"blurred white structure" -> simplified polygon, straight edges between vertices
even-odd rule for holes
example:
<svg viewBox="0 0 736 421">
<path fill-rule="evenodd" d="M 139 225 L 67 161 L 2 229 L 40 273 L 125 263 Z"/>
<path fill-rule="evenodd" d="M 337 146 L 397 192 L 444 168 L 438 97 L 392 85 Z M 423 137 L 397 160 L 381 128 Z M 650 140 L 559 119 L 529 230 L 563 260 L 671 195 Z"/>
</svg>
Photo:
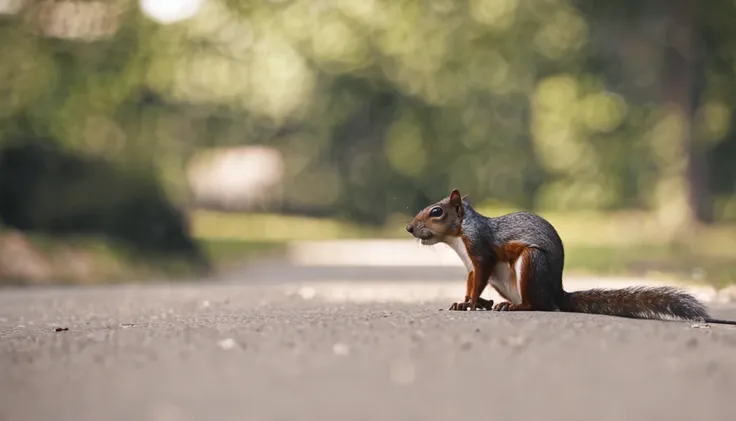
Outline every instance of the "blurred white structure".
<svg viewBox="0 0 736 421">
<path fill-rule="evenodd" d="M 187 169 L 188 182 L 196 206 L 232 211 L 264 209 L 268 206 L 277 206 L 281 203 L 282 193 L 282 183 L 284 172 L 284 161 L 280 152 L 275 149 L 263 146 L 241 146 L 243 147 L 222 148 L 206 151 L 194 157 Z"/>
<path fill-rule="evenodd" d="M 18 12 L 24 4 L 25 0 L 0 0 L 0 14 L 14 14 Z"/>
<path fill-rule="evenodd" d="M 201 9 L 204 0 L 140 0 L 140 7 L 143 13 L 153 19 L 162 24 L 168 24 L 187 19 L 196 15 Z"/>
<path fill-rule="evenodd" d="M 365 240 L 352 240 L 312 241 L 291 242 L 287 250 L 289 260 L 297 265 L 308 266 L 375 266 L 380 267 L 411 266 L 463 267 L 462 262 L 451 248 L 444 244 L 440 244 L 429 247 L 420 245 L 417 241 L 409 239 L 381 239 Z"/>
</svg>

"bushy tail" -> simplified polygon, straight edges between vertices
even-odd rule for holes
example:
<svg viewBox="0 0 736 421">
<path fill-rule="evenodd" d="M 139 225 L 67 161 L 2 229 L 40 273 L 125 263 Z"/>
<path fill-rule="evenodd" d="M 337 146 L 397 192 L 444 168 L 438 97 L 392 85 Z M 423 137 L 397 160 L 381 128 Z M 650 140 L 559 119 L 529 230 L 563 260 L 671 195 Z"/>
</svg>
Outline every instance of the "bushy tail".
<svg viewBox="0 0 736 421">
<path fill-rule="evenodd" d="M 662 286 L 664 287 L 631 287 L 620 289 L 595 289 L 566 293 L 561 311 L 617 316 L 644 319 L 709 321 L 711 319 L 704 305 L 691 295 L 672 287 Z"/>
</svg>

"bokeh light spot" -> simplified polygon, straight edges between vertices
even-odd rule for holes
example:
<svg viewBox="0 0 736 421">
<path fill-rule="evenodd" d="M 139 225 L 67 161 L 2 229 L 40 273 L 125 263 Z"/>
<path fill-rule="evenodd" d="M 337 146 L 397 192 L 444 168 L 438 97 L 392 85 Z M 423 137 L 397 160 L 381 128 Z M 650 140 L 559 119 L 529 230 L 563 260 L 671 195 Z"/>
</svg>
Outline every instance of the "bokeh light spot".
<svg viewBox="0 0 736 421">
<path fill-rule="evenodd" d="M 201 8 L 205 0 L 140 0 L 140 7 L 144 14 L 158 22 L 164 24 L 168 24 L 188 19 L 197 14 Z"/>
</svg>

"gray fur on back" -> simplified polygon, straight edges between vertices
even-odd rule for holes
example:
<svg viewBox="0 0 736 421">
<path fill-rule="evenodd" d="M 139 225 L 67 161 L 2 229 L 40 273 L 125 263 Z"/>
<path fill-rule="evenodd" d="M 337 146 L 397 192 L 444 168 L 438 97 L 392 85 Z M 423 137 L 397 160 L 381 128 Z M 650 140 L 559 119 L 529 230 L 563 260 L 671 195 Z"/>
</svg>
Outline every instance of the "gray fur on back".
<svg viewBox="0 0 736 421">
<path fill-rule="evenodd" d="M 564 249 L 562 241 L 555 229 L 550 223 L 540 216 L 524 211 L 512 213 L 496 217 L 487 217 L 477 212 L 468 201 L 463 201 L 463 209 L 462 232 L 471 244 L 483 252 L 492 253 L 494 247 L 500 247 L 512 241 L 523 242 L 545 252 L 549 256 L 551 264 L 558 266 L 560 271 L 564 265 Z"/>
</svg>

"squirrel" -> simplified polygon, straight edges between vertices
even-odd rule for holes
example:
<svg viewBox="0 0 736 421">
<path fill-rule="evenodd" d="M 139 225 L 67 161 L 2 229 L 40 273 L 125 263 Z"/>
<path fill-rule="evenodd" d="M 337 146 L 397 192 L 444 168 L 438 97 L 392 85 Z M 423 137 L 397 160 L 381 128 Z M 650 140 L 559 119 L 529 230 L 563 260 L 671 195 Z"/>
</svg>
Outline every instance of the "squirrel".
<svg viewBox="0 0 736 421">
<path fill-rule="evenodd" d="M 565 257 L 564 246 L 558 233 L 550 222 L 538 215 L 526 211 L 515 212 L 496 217 L 486 217 L 473 209 L 469 196 L 462 196 L 456 188 L 449 196 L 421 210 L 405 228 L 424 245 L 444 243 L 453 249 L 463 262 L 467 271 L 465 296 L 462 302 L 453 303 L 449 309 L 462 311 L 482 309 L 496 311 L 557 311 L 595 314 L 644 319 L 669 320 L 685 320 L 736 325 L 736 322 L 711 318 L 706 309 L 695 297 L 673 287 L 648 287 L 636 286 L 619 289 L 592 289 L 584 291 L 566 292 L 563 287 L 562 277 Z M 489 283 L 506 301 L 494 305 L 493 300 L 484 300 L 480 296 Z"/>
</svg>

